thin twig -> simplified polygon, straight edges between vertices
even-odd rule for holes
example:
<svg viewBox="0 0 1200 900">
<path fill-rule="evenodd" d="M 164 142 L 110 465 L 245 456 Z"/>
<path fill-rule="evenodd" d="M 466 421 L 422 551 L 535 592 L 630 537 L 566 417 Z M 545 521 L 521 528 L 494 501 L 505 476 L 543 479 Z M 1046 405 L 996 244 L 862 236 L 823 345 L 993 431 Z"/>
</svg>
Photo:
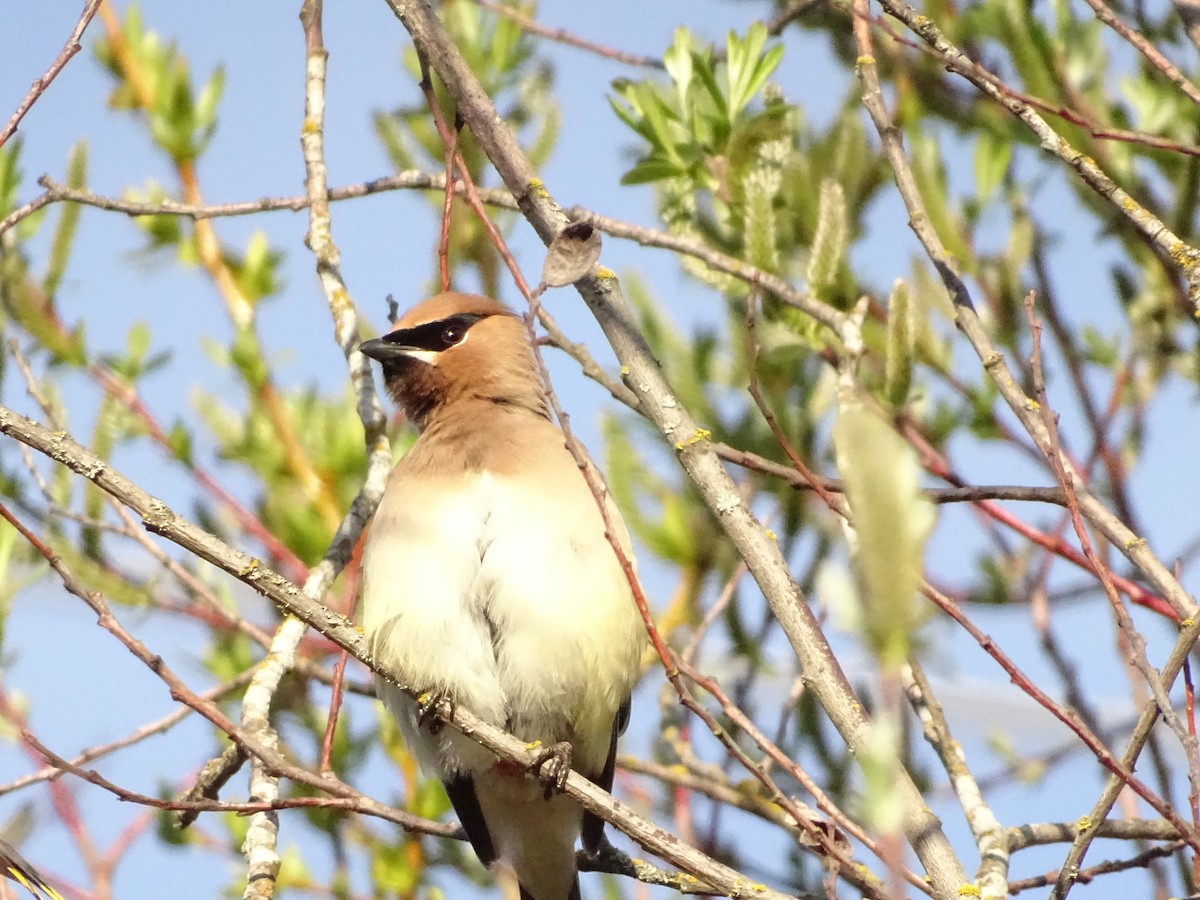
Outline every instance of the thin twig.
<svg viewBox="0 0 1200 900">
<path fill-rule="evenodd" d="M 1073 878 L 1079 883 L 1087 884 L 1099 876 L 1140 868 L 1146 868 L 1155 860 L 1173 855 L 1186 845 L 1184 841 L 1175 841 L 1159 847 L 1153 847 L 1126 860 L 1108 861 L 1074 873 Z M 1027 890 L 1043 888 L 1054 883 L 1061 875 L 1061 871 L 1041 876 L 1011 882 L 1009 886 L 1010 894 L 1016 895 Z"/>
<path fill-rule="evenodd" d="M 749 358 L 748 363 L 749 379 L 748 390 L 761 415 L 768 426 L 777 444 L 789 459 L 794 469 L 830 510 L 844 516 L 846 512 L 846 505 L 839 499 L 835 499 L 822 482 L 800 457 L 784 433 L 776 417 L 761 392 L 758 372 L 759 346 L 757 335 L 757 306 L 759 299 L 757 288 L 752 287 L 746 299 L 746 328 Z"/>
<path fill-rule="evenodd" d="M 1074 733 L 1115 780 L 1133 790 L 1166 819 L 1174 825 L 1180 836 L 1200 850 L 1200 835 L 1193 834 L 1171 806 L 1134 775 L 1132 765 L 1123 759 L 1118 759 L 1087 727 L 1078 716 L 1058 703 L 1029 678 L 1014 661 L 968 619 L 956 603 L 926 583 L 922 589 L 923 593 L 941 609 L 962 626 L 1004 670 L 1015 684 Z M 1184 633 L 1196 627 L 1197 623 L 1191 622 Z M 1102 820 L 1101 816 L 1087 821 L 1094 824 Z M 1156 716 L 1158 705 L 1151 705 Z M 1086 833 L 1088 829 L 1080 828 L 1080 834 Z"/>
<path fill-rule="evenodd" d="M 711 248 L 701 240 L 633 224 L 580 207 L 564 210 L 570 221 L 590 223 L 606 234 L 697 258 L 715 270 L 761 287 L 789 305 L 801 310 L 836 331 L 840 326 L 844 315 L 833 307 L 795 289 L 785 279 Z M 134 217 L 160 215 L 177 216 L 197 220 L 283 210 L 298 211 L 307 208 L 312 201 L 311 196 L 282 197 L 213 205 L 179 203 L 173 200 L 150 203 L 99 195 L 87 190 L 67 187 L 44 175 L 37 181 L 47 192 L 17 209 L 0 221 L 0 235 L 48 204 L 60 202 L 73 202 Z M 326 191 L 327 201 L 339 201 L 402 189 L 445 191 L 445 174 L 410 171 Z M 507 190 L 476 187 L 475 191 L 485 203 L 507 209 L 519 209 L 518 204 Z M 455 193 L 465 194 L 468 187 L 460 180 L 455 183 Z"/>
<path fill-rule="evenodd" d="M 1151 66 L 1168 78 L 1176 88 L 1194 104 L 1200 107 L 1200 91 L 1190 77 L 1183 73 L 1142 34 L 1125 24 L 1103 0 L 1085 0 L 1095 13 L 1097 18 L 1119 35 L 1145 57 Z"/>
<path fill-rule="evenodd" d="M 966 817 L 980 852 L 980 863 L 974 882 L 984 900 L 1005 900 L 1008 894 L 1008 871 L 1012 847 L 1004 828 L 984 799 L 983 794 L 967 763 L 963 748 L 953 737 L 941 706 L 937 701 L 922 668 L 915 660 L 910 660 L 902 671 L 906 694 L 923 727 L 926 738 L 937 754 Z"/>
<path fill-rule="evenodd" d="M 195 711 L 184 704 L 157 720 L 142 726 L 119 739 L 82 750 L 69 762 L 74 766 L 81 766 L 136 744 L 148 738 L 165 732 Z M 48 766 L 38 771 L 30 773 L 0 786 L 0 796 L 19 790 L 34 784 L 59 778 L 65 770 L 58 766 Z M 197 695 L 206 700 L 215 700 L 226 696 L 242 687 L 248 682 L 253 670 L 248 670 L 235 678 L 208 689 Z"/>
<path fill-rule="evenodd" d="M 1189 760 L 1188 776 L 1193 794 L 1200 793 L 1200 770 L 1189 763 L 1196 757 L 1197 748 L 1194 738 L 1174 711 L 1161 678 L 1147 658 L 1145 637 L 1138 631 L 1121 601 L 1111 572 L 1095 551 L 1080 514 L 1073 478 L 1062 467 L 1057 421 L 1048 400 L 1041 354 L 1041 325 L 1034 312 L 1034 296 L 1032 292 L 1026 297 L 1025 308 L 1031 330 L 1034 389 L 1049 439 L 1051 452 L 1047 457 L 1066 495 L 1072 523 L 1083 552 L 1101 582 L 1129 651 L 1133 665 L 1145 680 L 1164 720 L 1177 737 Z"/>
<path fill-rule="evenodd" d="M 578 36 L 564 28 L 553 28 L 542 25 L 535 20 L 525 15 L 516 7 L 492 0 L 474 0 L 478 5 L 514 22 L 527 32 L 549 40 L 589 52 L 601 57 L 619 62 L 627 65 L 662 70 L 664 66 L 661 58 L 646 56 L 616 49 Z"/>
<path fill-rule="evenodd" d="M 44 93 L 54 79 L 65 66 L 80 50 L 83 35 L 103 0 L 87 0 L 84 9 L 76 23 L 64 46 L 43 75 L 34 80 L 29 90 L 0 133 L 0 147 L 4 146 L 7 141 L 18 129 L 20 122 L 29 110 Z"/>
</svg>

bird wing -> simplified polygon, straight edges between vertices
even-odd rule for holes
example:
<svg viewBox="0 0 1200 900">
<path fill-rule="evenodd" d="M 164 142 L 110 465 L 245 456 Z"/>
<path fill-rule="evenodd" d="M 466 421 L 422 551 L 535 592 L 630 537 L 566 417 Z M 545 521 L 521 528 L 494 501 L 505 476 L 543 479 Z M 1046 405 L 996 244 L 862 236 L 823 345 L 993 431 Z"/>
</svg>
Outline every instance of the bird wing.
<svg viewBox="0 0 1200 900">
<path fill-rule="evenodd" d="M 475 787 L 474 778 L 468 774 L 459 774 L 454 776 L 443 777 L 442 782 L 452 805 L 480 862 L 486 867 L 490 867 L 497 859 L 492 837 L 482 811 Z"/>
</svg>

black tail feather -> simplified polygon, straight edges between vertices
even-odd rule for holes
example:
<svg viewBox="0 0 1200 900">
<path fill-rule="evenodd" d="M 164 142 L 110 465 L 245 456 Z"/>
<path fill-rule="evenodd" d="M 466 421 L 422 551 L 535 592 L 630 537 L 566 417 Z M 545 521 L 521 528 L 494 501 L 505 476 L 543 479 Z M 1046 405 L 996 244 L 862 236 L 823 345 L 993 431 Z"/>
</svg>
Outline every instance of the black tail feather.
<svg viewBox="0 0 1200 900">
<path fill-rule="evenodd" d="M 482 812 L 476 792 L 473 779 L 470 775 L 460 774 L 450 778 L 443 778 L 443 785 L 454 809 L 481 863 L 486 867 L 490 867 L 497 857 L 491 836 Z"/>
</svg>

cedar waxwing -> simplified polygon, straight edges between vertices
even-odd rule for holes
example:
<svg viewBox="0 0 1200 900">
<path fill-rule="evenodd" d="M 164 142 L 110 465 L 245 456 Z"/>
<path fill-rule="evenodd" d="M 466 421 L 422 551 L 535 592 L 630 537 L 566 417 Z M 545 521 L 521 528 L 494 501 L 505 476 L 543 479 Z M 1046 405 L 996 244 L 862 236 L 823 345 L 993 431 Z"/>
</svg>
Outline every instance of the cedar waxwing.
<svg viewBox="0 0 1200 900">
<path fill-rule="evenodd" d="M 605 789 L 611 790 L 617 737 L 624 729 L 645 635 L 627 580 L 608 539 L 596 499 L 552 418 L 522 319 L 494 299 L 444 292 L 408 310 L 385 337 L 363 343 L 362 353 L 381 362 L 387 389 L 421 433 L 391 475 L 366 540 L 362 564 L 362 621 L 374 655 L 396 667 L 408 680 L 529 742 L 540 741 L 565 780 L 568 765 Z M 426 771 L 437 773 L 482 864 L 504 861 L 515 871 L 523 900 L 579 900 L 574 842 L 594 854 L 604 845 L 603 821 L 452 729 L 429 729 L 422 705 L 382 680 L 379 692 Z M 630 544 L 622 519 L 606 494 L 607 511 L 617 538 L 628 554 Z"/>
</svg>

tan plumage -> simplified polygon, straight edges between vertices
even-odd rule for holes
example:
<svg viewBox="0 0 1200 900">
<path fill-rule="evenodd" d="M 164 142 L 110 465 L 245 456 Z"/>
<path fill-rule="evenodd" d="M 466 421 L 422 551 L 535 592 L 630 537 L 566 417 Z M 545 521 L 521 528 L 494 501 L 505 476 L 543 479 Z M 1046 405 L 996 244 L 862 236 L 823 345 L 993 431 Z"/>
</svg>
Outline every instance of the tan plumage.
<svg viewBox="0 0 1200 900">
<path fill-rule="evenodd" d="M 411 683 L 432 689 L 528 741 L 571 743 L 573 769 L 610 788 L 616 735 L 623 728 L 644 635 L 624 574 L 608 542 L 597 502 L 550 416 L 522 320 L 502 305 L 486 298 L 447 292 L 408 310 L 385 339 L 364 343 L 362 352 L 382 362 L 386 387 L 421 430 L 420 437 L 392 474 L 369 534 L 363 560 L 363 625 L 376 655 L 397 666 Z M 582 830 L 585 849 L 595 851 L 602 842 L 602 823 L 562 795 L 547 797 L 540 781 L 507 765 L 449 728 L 434 734 L 420 727 L 414 702 L 385 683 L 380 692 L 424 766 L 440 775 L 478 855 L 487 866 L 499 858 L 513 865 L 526 900 L 574 900 L 579 897 L 573 847 Z M 623 547 L 630 546 L 621 519 L 610 501 L 608 513 Z"/>
</svg>

